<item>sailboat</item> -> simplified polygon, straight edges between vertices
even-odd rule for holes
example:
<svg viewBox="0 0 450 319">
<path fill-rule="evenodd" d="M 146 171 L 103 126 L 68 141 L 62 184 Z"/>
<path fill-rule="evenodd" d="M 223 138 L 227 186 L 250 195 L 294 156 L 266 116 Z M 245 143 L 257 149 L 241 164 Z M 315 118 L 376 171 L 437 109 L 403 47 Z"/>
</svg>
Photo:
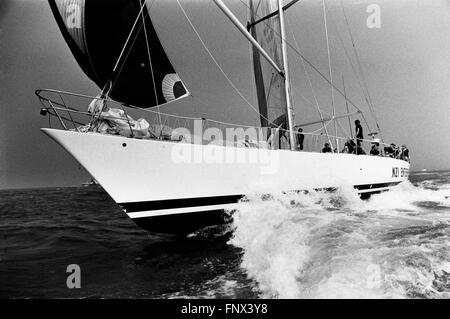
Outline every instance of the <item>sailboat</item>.
<svg viewBox="0 0 450 319">
<path fill-rule="evenodd" d="M 90 180 L 82 183 L 81 186 L 85 187 L 89 187 L 98 186 L 98 182 L 95 179 L 91 178 Z"/>
<path fill-rule="evenodd" d="M 151 232 L 175 234 L 186 234 L 207 226 L 220 224 L 229 220 L 238 203 L 250 192 L 268 194 L 274 191 L 299 192 L 314 190 L 333 190 L 343 185 L 350 185 L 363 197 L 379 192 L 386 191 L 408 179 L 409 159 L 396 153 L 380 152 L 379 156 L 362 154 L 362 145 L 375 145 L 382 148 L 385 143 L 373 134 L 373 140 L 342 138 L 328 133 L 328 124 L 337 122 L 341 118 L 356 118 L 362 114 L 358 111 L 340 116 L 336 114 L 312 123 L 295 123 L 293 108 L 285 20 L 285 14 L 298 0 L 285 3 L 281 0 L 248 0 L 248 19 L 246 27 L 222 0 L 214 0 L 216 8 L 250 45 L 258 113 L 260 125 L 256 127 L 237 125 L 206 118 L 201 114 L 194 114 L 190 117 L 181 117 L 159 111 L 162 104 L 167 110 L 173 102 L 181 103 L 191 94 L 188 87 L 177 72 L 166 52 L 151 18 L 153 1 L 137 0 L 48 0 L 53 14 L 64 38 L 82 70 L 102 90 L 96 97 L 54 90 L 36 90 L 42 105 L 41 114 L 57 118 L 60 128 L 42 128 L 43 132 L 55 141 L 82 165 L 137 225 Z M 166 120 L 192 122 L 183 129 L 169 127 Z M 312 124 L 321 125 L 320 131 L 298 133 L 297 127 L 307 127 Z M 205 123 L 222 125 L 223 130 L 204 130 Z M 155 123 L 149 123 L 148 117 L 136 119 L 137 114 L 152 114 Z M 82 101 L 75 107 L 68 103 L 77 99 Z M 328 144 L 329 152 L 322 152 L 323 142 Z M 181 3 L 177 0 L 180 10 L 189 18 Z M 299 135 L 310 142 L 304 147 Z M 335 84 L 329 83 L 336 92 L 342 92 Z M 344 93 L 345 102 L 355 105 Z M 245 106 L 253 106 L 242 96 Z M 227 79 L 232 87 L 237 88 Z"/>
</svg>

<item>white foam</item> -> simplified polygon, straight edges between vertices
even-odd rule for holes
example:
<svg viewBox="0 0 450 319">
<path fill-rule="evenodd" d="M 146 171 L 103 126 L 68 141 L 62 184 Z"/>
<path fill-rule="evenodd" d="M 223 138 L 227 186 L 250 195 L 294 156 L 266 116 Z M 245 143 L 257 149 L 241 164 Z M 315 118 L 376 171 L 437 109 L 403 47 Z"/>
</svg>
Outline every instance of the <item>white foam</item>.
<svg viewBox="0 0 450 319">
<path fill-rule="evenodd" d="M 397 187 L 392 191 L 374 196 L 368 201 L 361 201 L 353 188 L 345 184 L 335 193 L 312 192 L 308 194 L 298 193 L 273 193 L 270 198 L 263 200 L 259 194 L 252 194 L 240 203 L 234 217 L 235 233 L 229 243 L 243 249 L 242 266 L 249 277 L 257 281 L 262 298 L 399 298 L 415 296 L 449 297 L 450 286 L 437 291 L 435 280 L 439 274 L 446 276 L 450 267 L 450 227 L 445 227 L 450 219 L 450 209 L 434 210 L 417 205 L 421 202 L 434 202 L 444 207 L 450 207 L 449 200 L 445 198 L 446 190 L 431 190 L 408 183 Z M 428 233 L 438 235 L 426 237 Z"/>
</svg>

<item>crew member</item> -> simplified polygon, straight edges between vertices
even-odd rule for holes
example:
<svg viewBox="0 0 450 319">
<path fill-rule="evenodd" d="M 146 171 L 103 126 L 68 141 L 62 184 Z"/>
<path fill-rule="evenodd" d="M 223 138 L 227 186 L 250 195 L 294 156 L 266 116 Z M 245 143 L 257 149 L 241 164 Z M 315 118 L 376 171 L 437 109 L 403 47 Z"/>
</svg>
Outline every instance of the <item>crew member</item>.
<svg viewBox="0 0 450 319">
<path fill-rule="evenodd" d="M 325 143 L 323 150 L 322 148 L 322 153 L 331 153 L 333 152 L 331 146 L 330 148 L 330 144 L 329 143 Z"/>
<path fill-rule="evenodd" d="M 349 138 L 346 142 L 345 145 L 344 150 L 346 147 L 347 151 L 346 153 L 353 154 L 355 153 L 356 146 L 354 141 L 353 140 Z"/>
<path fill-rule="evenodd" d="M 410 161 L 409 158 L 409 150 L 404 143 L 401 148 L 402 153 L 400 154 L 402 154 L 401 158 L 404 160 L 409 162 Z"/>
<path fill-rule="evenodd" d="M 302 134 L 303 130 L 304 129 L 300 128 L 299 127 L 297 136 L 298 144 L 298 148 L 301 150 L 303 150 L 304 135 L 303 132 Z"/>
<path fill-rule="evenodd" d="M 361 145 L 362 139 L 364 139 L 363 133 L 363 129 L 361 125 L 359 120 L 355 120 L 355 129 L 357 142 L 357 146 L 360 147 Z"/>
<path fill-rule="evenodd" d="M 376 156 L 380 155 L 379 144 L 379 143 L 378 139 L 375 139 L 372 143 L 372 147 L 370 151 L 370 155 L 372 155 Z"/>
<path fill-rule="evenodd" d="M 384 147 L 385 155 L 389 157 L 394 157 L 395 147 L 396 149 L 396 147 L 394 143 L 391 143 L 390 146 L 386 147 Z"/>
</svg>

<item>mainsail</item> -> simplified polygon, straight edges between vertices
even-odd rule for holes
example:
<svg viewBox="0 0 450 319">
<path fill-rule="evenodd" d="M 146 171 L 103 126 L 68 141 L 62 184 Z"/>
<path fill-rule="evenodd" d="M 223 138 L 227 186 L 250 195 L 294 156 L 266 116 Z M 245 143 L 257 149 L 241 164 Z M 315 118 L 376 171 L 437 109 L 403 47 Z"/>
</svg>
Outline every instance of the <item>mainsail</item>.
<svg viewBox="0 0 450 319">
<path fill-rule="evenodd" d="M 160 105 L 185 95 L 187 91 L 181 80 L 176 73 L 159 40 L 149 15 L 147 6 L 142 8 L 145 0 L 48 0 L 59 27 L 76 60 L 86 75 L 102 89 L 108 86 L 111 80 L 112 85 L 109 95 L 112 99 L 129 104 L 145 108 Z M 129 42 L 123 55 L 123 60 L 117 69 L 116 75 L 112 72 L 129 36 Z M 130 33 L 137 18 L 135 30 Z"/>
<path fill-rule="evenodd" d="M 263 58 L 257 50 L 253 47 L 253 64 L 260 116 L 261 126 L 266 127 L 280 126 L 282 124 L 286 129 L 286 111 L 285 82 L 283 78 L 266 59 Z M 282 63 L 282 55 L 280 23 L 279 16 L 274 15 L 266 19 L 261 19 L 270 15 L 278 10 L 278 0 L 250 0 L 250 18 L 249 31 L 253 37 L 270 56 L 277 65 L 281 67 Z"/>
</svg>

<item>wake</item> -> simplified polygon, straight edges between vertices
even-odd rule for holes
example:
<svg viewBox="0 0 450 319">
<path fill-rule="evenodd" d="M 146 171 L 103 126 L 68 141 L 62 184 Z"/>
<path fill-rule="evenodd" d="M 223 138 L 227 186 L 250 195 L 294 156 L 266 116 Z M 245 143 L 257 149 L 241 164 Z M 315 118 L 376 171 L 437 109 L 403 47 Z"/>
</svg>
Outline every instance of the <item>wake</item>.
<svg viewBox="0 0 450 319">
<path fill-rule="evenodd" d="M 444 183 L 434 190 L 422 185 L 415 186 L 410 183 L 405 183 L 388 192 L 375 195 L 363 202 L 352 187 L 343 185 L 334 193 L 319 192 L 301 193 L 274 193 L 270 196 L 248 195 L 240 204 L 234 215 L 234 234 L 229 243 L 243 250 L 241 265 L 249 277 L 257 282 L 261 297 L 268 298 L 450 298 L 450 198 L 450 186 Z"/>
</svg>

